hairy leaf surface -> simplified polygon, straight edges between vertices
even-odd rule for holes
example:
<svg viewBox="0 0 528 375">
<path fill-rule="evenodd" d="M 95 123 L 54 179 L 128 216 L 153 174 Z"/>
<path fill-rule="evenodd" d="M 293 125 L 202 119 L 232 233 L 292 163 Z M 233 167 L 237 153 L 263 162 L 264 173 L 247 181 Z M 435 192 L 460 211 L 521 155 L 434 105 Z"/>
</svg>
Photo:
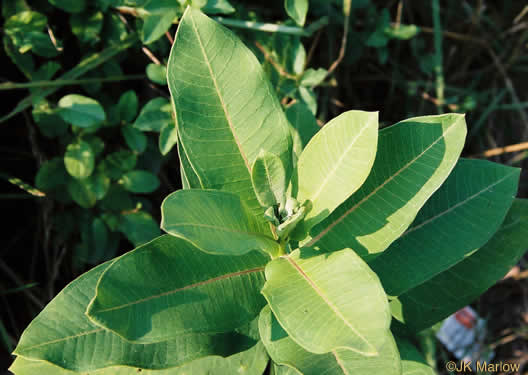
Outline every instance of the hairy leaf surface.
<svg viewBox="0 0 528 375">
<path fill-rule="evenodd" d="M 252 172 L 251 176 L 254 189 L 260 204 L 264 207 L 268 207 L 280 204 L 283 205 L 285 202 L 285 195 L 287 186 L 287 179 L 286 172 L 280 158 L 272 154 L 263 151 L 259 154 L 252 167 Z"/>
</svg>

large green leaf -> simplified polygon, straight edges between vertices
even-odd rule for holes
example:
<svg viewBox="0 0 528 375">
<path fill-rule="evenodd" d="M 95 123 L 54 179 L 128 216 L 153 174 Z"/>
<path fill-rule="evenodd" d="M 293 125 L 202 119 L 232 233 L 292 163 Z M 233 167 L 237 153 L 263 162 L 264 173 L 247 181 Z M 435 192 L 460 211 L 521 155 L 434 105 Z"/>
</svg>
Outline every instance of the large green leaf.
<svg viewBox="0 0 528 375">
<path fill-rule="evenodd" d="M 512 203 L 517 190 L 520 169 L 508 167 L 498 164 L 480 160 L 465 160 L 461 159 L 445 183 L 424 206 L 408 230 L 381 255 L 372 261 L 370 265 L 380 278 L 388 296 L 398 296 L 414 287 L 423 283 L 459 262 L 487 242 L 499 227 Z"/>
<path fill-rule="evenodd" d="M 76 371 L 90 371 L 110 366 L 120 365 L 138 367 L 144 369 L 160 369 L 178 366 L 208 355 L 229 355 L 238 349 L 233 343 L 240 334 L 232 333 L 211 335 L 203 334 L 183 335 L 171 340 L 150 344 L 135 344 L 124 340 L 117 335 L 93 324 L 84 313 L 95 291 L 97 281 L 101 275 L 110 265 L 112 260 L 99 266 L 86 273 L 71 283 L 59 293 L 33 321 L 24 332 L 14 354 L 30 359 L 47 361 L 63 368 Z"/>
<path fill-rule="evenodd" d="M 364 356 L 353 351 L 345 349 L 337 349 L 325 354 L 315 354 L 307 351 L 293 341 L 279 324 L 268 305 L 261 312 L 259 320 L 259 326 L 261 338 L 269 354 L 275 363 L 291 367 L 297 370 L 304 375 L 346 375 L 350 374 L 361 375 L 381 374 L 388 375 L 401 375 L 400 357 L 394 340 L 389 333 L 385 342 L 379 350 L 379 356 Z"/>
<path fill-rule="evenodd" d="M 190 163 L 182 145 L 181 141 L 178 141 L 177 144 L 178 153 L 180 161 L 180 170 L 182 181 L 182 186 L 184 189 L 193 188 L 203 188 L 203 185 Z"/>
<path fill-rule="evenodd" d="M 89 372 L 89 375 L 189 375 L 215 374 L 213 375 L 261 375 L 264 371 L 268 363 L 269 359 L 265 349 L 262 343 L 259 342 L 251 348 L 243 352 L 232 355 L 226 358 L 218 356 L 209 356 L 197 359 L 187 364 L 181 366 L 158 370 L 154 370 L 125 366 L 113 366 Z M 32 360 L 22 357 L 18 357 L 11 366 L 9 370 L 16 375 L 74 375 L 80 373 L 64 369 L 44 361 L 38 361 Z M 83 375 L 88 375 L 88 373 L 83 373 Z"/>
<path fill-rule="evenodd" d="M 99 280 L 95 296 L 87 310 L 87 315 L 95 322 L 130 340 L 144 343 L 155 342 L 190 332 L 226 332 L 234 329 L 256 317 L 266 302 L 258 293 L 264 282 L 264 266 L 268 258 L 262 253 L 254 252 L 241 256 L 215 256 L 200 251 L 186 241 L 167 235 L 124 255 L 109 267 Z"/>
<path fill-rule="evenodd" d="M 272 362 L 270 371 L 270 375 L 299 375 L 299 371 L 291 367 L 290 367 L 283 365 L 279 365 L 274 362 Z"/>
<path fill-rule="evenodd" d="M 348 111 L 331 120 L 327 125 L 312 138 L 300 156 L 297 166 L 298 190 L 297 199 L 301 202 L 311 200 L 311 208 L 305 218 L 305 230 L 309 229 L 325 218 L 360 187 L 368 176 L 375 158 L 378 132 L 378 112 Z"/>
<path fill-rule="evenodd" d="M 272 238 L 259 233 L 259 225 L 248 209 L 238 196 L 232 193 L 220 191 L 187 189 L 174 192 L 165 198 L 162 204 L 162 219 L 161 228 L 170 234 L 185 239 L 204 252 L 222 255 L 239 255 L 247 253 L 253 250 L 261 250 L 274 254 L 278 251 L 278 243 Z"/>
<path fill-rule="evenodd" d="M 280 157 L 289 176 L 291 169 L 291 140 L 288 123 L 271 86 L 257 59 L 232 32 L 207 17 L 197 10 L 188 8 L 180 22 L 168 65 L 168 82 L 177 117 L 177 124 L 181 142 L 189 161 L 204 187 L 237 193 L 256 215 L 262 216 L 263 212 L 253 190 L 250 175 L 252 164 L 262 149 Z M 262 218 L 263 230 L 269 232 L 269 228 Z"/>
<path fill-rule="evenodd" d="M 423 356 L 418 350 L 408 339 L 401 337 L 395 336 L 396 341 L 401 358 L 402 371 L 402 375 L 435 375 L 436 373 L 426 362 Z"/>
<path fill-rule="evenodd" d="M 481 294 L 504 276 L 518 261 L 528 248 L 528 200 L 516 199 L 513 204 L 501 227 L 489 241 L 477 251 L 449 269 L 437 275 L 432 279 L 405 293 L 390 303 L 391 309 L 394 317 L 405 324 L 410 331 L 418 332 L 433 325 L 472 302 Z"/>
<path fill-rule="evenodd" d="M 360 189 L 341 205 L 324 221 L 312 229 L 310 246 L 316 246 L 328 252 L 348 247 L 352 248 L 365 259 L 373 258 L 388 247 L 393 241 L 399 237 L 412 222 L 420 208 L 445 180 L 454 166 L 463 147 L 466 131 L 464 116 L 456 114 L 419 117 L 405 120 L 395 125 L 381 130 L 379 134 L 378 151 L 371 173 Z"/>
<path fill-rule="evenodd" d="M 386 296 L 377 277 L 353 250 L 347 249 L 328 254 L 321 254 L 309 248 L 303 248 L 271 261 L 266 267 L 266 283 L 262 291 L 277 319 L 290 337 L 305 349 L 313 353 L 324 354 L 338 348 L 349 349 L 360 354 L 371 356 L 377 355 L 379 350 L 387 338 L 389 326 L 391 320 Z"/>
</svg>

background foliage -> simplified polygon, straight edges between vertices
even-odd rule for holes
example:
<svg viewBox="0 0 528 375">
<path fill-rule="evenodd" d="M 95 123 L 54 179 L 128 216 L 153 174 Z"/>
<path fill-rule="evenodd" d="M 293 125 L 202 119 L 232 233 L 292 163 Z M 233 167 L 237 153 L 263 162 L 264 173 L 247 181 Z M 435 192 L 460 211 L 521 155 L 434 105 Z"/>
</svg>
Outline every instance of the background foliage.
<svg viewBox="0 0 528 375">
<path fill-rule="evenodd" d="M 528 141 L 528 99 L 526 95 L 528 11 L 523 1 L 437 1 L 428 2 L 356 0 L 310 1 L 307 14 L 304 1 L 272 1 L 268 2 L 224 0 L 107 0 L 64 2 L 54 0 L 2 1 L 2 80 L 3 102 L 0 123 L 3 133 L 1 178 L 4 190 L 1 196 L 7 209 L 4 246 L 0 253 L 0 304 L 0 332 L 3 363 L 10 364 L 10 353 L 23 328 L 64 285 L 85 270 L 159 235 L 160 204 L 163 197 L 180 187 L 179 166 L 174 148 L 176 140 L 165 76 L 168 55 L 179 18 L 188 2 L 235 30 L 261 60 L 293 125 L 300 121 L 312 123 L 314 130 L 346 109 L 379 110 L 382 126 L 416 115 L 447 112 L 465 112 L 470 127 L 464 155 L 485 158 L 515 166 L 526 166 L 525 144 L 504 150 L 489 150 Z M 505 359 L 526 360 L 526 298 L 528 291 L 523 272 L 518 272 L 484 296 L 477 305 L 479 312 L 492 321 L 489 344 Z M 526 197 L 527 179 L 523 171 L 519 196 Z M 434 341 L 424 334 L 424 348 L 434 346 Z M 508 309 L 494 307 L 497 297 Z M 436 350 L 429 350 L 431 362 Z M 441 360 L 446 352 L 437 352 Z"/>
</svg>

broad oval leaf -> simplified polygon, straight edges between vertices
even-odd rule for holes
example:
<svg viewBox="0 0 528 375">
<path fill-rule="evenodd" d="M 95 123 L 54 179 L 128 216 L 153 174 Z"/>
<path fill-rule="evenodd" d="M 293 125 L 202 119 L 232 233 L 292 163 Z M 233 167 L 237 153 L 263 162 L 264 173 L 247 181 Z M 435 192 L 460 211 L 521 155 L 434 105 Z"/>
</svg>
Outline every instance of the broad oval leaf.
<svg viewBox="0 0 528 375">
<path fill-rule="evenodd" d="M 147 65 L 146 70 L 147 77 L 153 82 L 162 85 L 166 85 L 167 83 L 166 73 L 167 69 L 165 65 L 151 63 Z"/>
<path fill-rule="evenodd" d="M 306 216 L 304 225 L 306 231 L 325 218 L 360 187 L 368 176 L 376 155 L 378 128 L 378 112 L 348 111 L 333 119 L 320 130 L 309 142 L 299 158 L 297 166 L 298 190 L 297 198 L 301 203 L 309 199 L 313 206 Z"/>
<path fill-rule="evenodd" d="M 86 208 L 93 207 L 97 201 L 103 199 L 108 191 L 110 186 L 110 179 L 106 176 L 100 173 L 94 173 L 89 177 L 82 179 L 69 179 L 67 182 L 67 189 L 72 199 L 82 207 Z"/>
<path fill-rule="evenodd" d="M 379 356 L 364 356 L 353 351 L 345 349 L 337 349 L 325 354 L 315 354 L 307 351 L 293 341 L 279 324 L 268 305 L 261 312 L 259 320 L 259 326 L 261 338 L 269 354 L 275 363 L 293 368 L 303 375 L 319 375 L 323 373 L 327 375 L 345 375 L 349 374 L 360 375 L 382 374 L 387 375 L 401 375 L 400 356 L 392 334 L 388 331 L 386 341 L 379 350 Z"/>
<path fill-rule="evenodd" d="M 58 113 L 63 119 L 65 121 L 73 125 L 84 128 L 92 127 L 99 124 L 105 120 L 106 116 L 103 108 L 96 100 L 77 94 L 71 94 L 61 98 L 58 103 L 59 110 Z"/>
<path fill-rule="evenodd" d="M 399 321 L 405 324 L 407 328 L 413 332 L 418 332 L 431 326 L 474 301 L 480 295 L 499 280 L 515 265 L 525 252 L 528 247 L 528 200 L 522 199 L 515 199 L 501 227 L 486 244 L 457 264 L 426 282 L 406 292 L 390 303 L 393 316 Z"/>
<path fill-rule="evenodd" d="M 120 120 L 127 123 L 133 121 L 136 117 L 138 110 L 138 98 L 136 94 L 133 90 L 128 90 L 120 96 L 117 106 L 117 112 L 118 110 Z"/>
<path fill-rule="evenodd" d="M 120 181 L 125 189 L 131 192 L 136 193 L 150 193 L 155 191 L 160 186 L 160 182 L 156 175 L 148 171 L 140 170 L 133 170 L 128 172 L 123 175 Z"/>
<path fill-rule="evenodd" d="M 285 169 L 280 158 L 272 154 L 262 151 L 253 164 L 251 176 L 254 189 L 258 200 L 261 205 L 266 208 L 280 204 L 284 206 L 287 184 L 288 183 Z"/>
<path fill-rule="evenodd" d="M 360 257 L 351 250 L 347 249 L 328 254 L 322 254 L 309 248 L 303 248 L 271 261 L 266 267 L 266 283 L 262 291 L 277 319 L 290 337 L 305 349 L 313 353 L 323 354 L 339 348 L 351 350 L 362 355 L 375 356 L 385 341 L 391 320 L 387 299 L 378 278 Z"/>
<path fill-rule="evenodd" d="M 127 339 L 143 343 L 155 342 L 193 332 L 197 333 L 228 332 L 255 318 L 266 302 L 258 293 L 264 282 L 264 266 L 268 258 L 259 252 L 254 252 L 241 256 L 215 256 L 200 251 L 185 240 L 166 235 L 119 258 L 101 277 L 97 286 L 96 294 L 87 310 L 88 315 L 92 321 L 113 331 Z"/>
<path fill-rule="evenodd" d="M 312 239 L 308 242 L 308 246 L 316 246 L 327 251 L 339 250 L 345 247 L 351 247 L 365 259 L 372 259 L 385 249 L 405 231 L 427 199 L 435 192 L 448 176 L 455 164 L 463 147 L 466 131 L 464 116 L 457 114 L 446 114 L 407 119 L 393 126 L 383 129 L 379 132 L 378 151 L 370 175 L 360 189 L 334 211 L 328 218 L 312 229 L 311 233 Z"/>
<path fill-rule="evenodd" d="M 159 369 L 153 370 L 127 366 L 113 366 L 100 369 L 89 372 L 89 375 L 180 375 L 202 374 L 229 375 L 235 374 L 240 375 L 262 375 L 270 360 L 262 343 L 259 342 L 248 350 L 235 354 L 225 358 L 218 356 L 207 356 L 193 361 L 184 365 L 165 369 Z M 80 373 L 61 368 L 46 361 L 33 360 L 22 357 L 17 357 L 9 370 L 16 375 L 75 375 Z"/>
<path fill-rule="evenodd" d="M 90 145 L 84 141 L 78 141 L 78 142 L 69 144 L 66 149 L 64 160 L 65 167 L 68 173 L 75 178 L 82 179 L 91 175 L 95 166 L 95 155 Z"/>
<path fill-rule="evenodd" d="M 209 355 L 219 355 L 226 356 L 232 354 L 237 348 L 233 346 L 233 342 L 238 339 L 236 333 L 218 334 L 214 335 L 200 334 L 183 335 L 170 340 L 149 344 L 135 344 L 124 340 L 117 335 L 92 323 L 84 313 L 95 290 L 98 279 L 113 261 L 109 261 L 95 268 L 76 279 L 60 292 L 32 322 L 24 332 L 14 353 L 28 359 L 45 361 L 73 371 L 92 371 L 111 366 L 131 366 L 143 369 L 161 369 L 179 366 L 201 357 Z"/>
<path fill-rule="evenodd" d="M 251 167 L 261 149 L 280 157 L 289 176 L 291 172 L 291 139 L 287 120 L 270 84 L 257 59 L 251 52 L 231 31 L 194 9 L 188 8 L 180 22 L 168 64 L 168 83 L 174 105 L 179 136 L 189 162 L 205 188 L 228 191 L 238 194 L 256 216 L 263 217 L 263 211 L 258 202 L 251 183 Z M 263 232 L 269 233 L 269 227 L 262 217 Z"/>
<path fill-rule="evenodd" d="M 408 230 L 384 252 L 370 263 L 371 268 L 378 274 L 388 296 L 395 297 L 425 282 L 444 270 L 448 269 L 486 243 L 501 225 L 517 191 L 517 187 L 520 170 L 498 164 L 480 160 L 467 160 L 461 159 L 442 187 L 431 197 L 421 210 Z"/>
<path fill-rule="evenodd" d="M 262 250 L 274 255 L 277 251 L 279 245 L 273 238 L 266 236 L 259 232 L 259 225 L 249 210 L 236 194 L 221 191 L 188 189 L 176 191 L 168 196 L 162 203 L 162 217 L 161 228 L 170 234 L 185 239 L 204 252 L 222 255 L 239 255 L 247 253 L 253 250 Z"/>
</svg>

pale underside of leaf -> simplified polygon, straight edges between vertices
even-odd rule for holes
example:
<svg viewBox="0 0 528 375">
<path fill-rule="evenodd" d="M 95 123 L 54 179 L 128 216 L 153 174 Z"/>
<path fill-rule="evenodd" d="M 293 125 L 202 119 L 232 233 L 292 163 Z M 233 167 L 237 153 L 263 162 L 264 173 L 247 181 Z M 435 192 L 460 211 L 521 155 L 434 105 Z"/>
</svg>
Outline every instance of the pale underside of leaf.
<svg viewBox="0 0 528 375">
<path fill-rule="evenodd" d="M 386 298 L 378 279 L 353 251 L 348 249 L 330 254 L 317 255 L 310 249 L 302 249 L 272 261 L 266 268 L 266 283 L 262 291 L 277 319 L 292 338 L 300 345 L 311 352 L 322 354 L 338 348 L 343 348 L 368 356 L 376 355 L 379 348 L 385 340 L 390 320 Z"/>
<path fill-rule="evenodd" d="M 386 375 L 401 375 L 401 368 L 398 351 L 394 340 L 389 333 L 385 342 L 380 349 L 378 356 L 365 356 L 346 349 L 337 349 L 325 354 L 314 354 L 304 349 L 288 336 L 276 319 L 268 305 L 262 311 L 259 318 L 259 327 L 261 338 L 271 357 L 275 363 L 294 369 L 296 373 L 304 375 L 366 375 L 382 373 Z"/>
<path fill-rule="evenodd" d="M 205 187 L 233 192 L 240 195 L 256 216 L 262 217 L 263 210 L 258 203 L 250 179 L 251 166 L 261 148 L 279 156 L 289 171 L 291 164 L 291 140 L 286 119 L 257 60 L 238 38 L 227 29 L 206 17 L 197 10 L 187 9 L 179 26 L 168 67 L 168 81 L 174 103 L 181 142 L 190 164 Z M 262 218 L 263 233 L 269 233 L 269 228 Z"/>
<path fill-rule="evenodd" d="M 414 218 L 419 209 L 441 184 L 452 170 L 462 148 L 466 130 L 463 117 L 459 115 L 443 115 L 409 119 L 380 131 L 378 152 L 371 173 L 361 188 L 339 207 L 326 219 L 311 230 L 312 239 L 306 241 L 308 246 L 316 246 L 325 251 L 332 251 L 349 246 L 367 260 L 372 259 L 387 248 L 389 244 L 401 235 Z"/>
<path fill-rule="evenodd" d="M 374 161 L 376 153 L 378 128 L 378 114 L 360 111 L 348 111 L 333 119 L 314 136 L 303 151 L 298 162 L 298 200 L 302 202 L 307 199 L 311 201 L 312 207 L 305 219 L 306 230 L 321 221 L 360 187 L 367 177 Z"/>
</svg>

